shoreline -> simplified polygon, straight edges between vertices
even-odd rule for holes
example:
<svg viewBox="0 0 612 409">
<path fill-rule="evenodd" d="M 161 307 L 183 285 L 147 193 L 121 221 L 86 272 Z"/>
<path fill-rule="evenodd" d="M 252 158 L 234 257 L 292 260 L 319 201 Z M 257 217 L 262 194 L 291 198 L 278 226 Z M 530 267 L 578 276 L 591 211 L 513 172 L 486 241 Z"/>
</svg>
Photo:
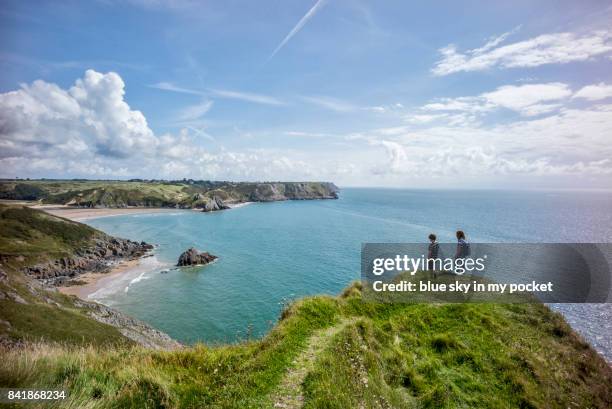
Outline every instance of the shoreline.
<svg viewBox="0 0 612 409">
<path fill-rule="evenodd" d="M 57 287 L 57 290 L 63 294 L 68 295 L 73 295 L 85 301 L 91 301 L 89 296 L 106 286 L 104 285 L 113 281 L 120 276 L 139 267 L 144 256 L 140 258 L 122 261 L 111 267 L 110 271 L 106 273 L 100 272 L 87 272 L 78 276 L 76 279 L 85 282 L 85 284 L 62 286 Z"/>
<path fill-rule="evenodd" d="M 152 252 L 136 259 L 122 260 L 111 266 L 109 272 L 85 272 L 74 279 L 85 283 L 72 285 L 63 285 L 56 288 L 62 294 L 75 296 L 84 301 L 92 301 L 90 296 L 107 287 L 114 282 L 118 281 L 129 273 L 139 271 L 144 267 L 142 261 L 147 258 L 155 255 Z M 91 219 L 136 214 L 143 214 L 166 213 L 180 211 L 192 211 L 196 210 L 201 211 L 201 209 L 187 209 L 153 208 L 140 207 L 136 208 L 77 208 L 65 205 L 34 205 L 29 207 L 37 209 L 56 216 L 79 222 Z M 230 205 L 230 210 L 250 205 L 255 202 L 243 202 Z"/>
<path fill-rule="evenodd" d="M 150 252 L 136 259 L 121 260 L 111 265 L 109 272 L 96 272 L 88 271 L 74 278 L 84 284 L 66 285 L 56 287 L 62 294 L 75 296 L 84 301 L 93 301 L 90 296 L 105 288 L 110 286 L 115 282 L 121 282 L 121 278 L 132 272 L 138 272 L 142 269 L 147 269 L 143 264 L 143 260 L 154 257 L 154 253 Z M 123 208 L 77 208 L 65 205 L 42 205 L 38 204 L 27 206 L 35 209 L 43 211 L 52 215 L 78 222 L 82 222 L 93 219 L 127 215 L 165 213 L 187 212 L 200 209 L 184 209 L 145 207 Z M 244 202 L 235 207 L 242 207 L 252 202 Z M 128 282 L 127 287 L 132 284 Z"/>
<path fill-rule="evenodd" d="M 74 221 L 80 222 L 91 219 L 118 216 L 141 214 L 169 213 L 195 211 L 202 212 L 201 208 L 181 209 L 177 208 L 143 207 L 113 208 L 81 208 L 64 205 L 30 205 L 22 203 L 31 208 L 43 211 L 52 215 L 65 218 Z M 253 202 L 239 202 L 241 203 L 229 204 L 229 210 L 240 208 L 255 203 Z"/>
<path fill-rule="evenodd" d="M 229 208 L 229 210 L 239 208 L 256 203 L 251 201 L 245 201 L 247 202 L 232 203 L 228 204 Z"/>
<path fill-rule="evenodd" d="M 80 208 L 64 205 L 36 205 L 28 207 L 40 210 L 55 216 L 61 217 L 78 222 L 90 219 L 117 216 L 137 214 L 143 214 L 166 213 L 181 211 L 185 211 L 185 209 L 166 208 L 146 207 L 120 208 Z"/>
</svg>

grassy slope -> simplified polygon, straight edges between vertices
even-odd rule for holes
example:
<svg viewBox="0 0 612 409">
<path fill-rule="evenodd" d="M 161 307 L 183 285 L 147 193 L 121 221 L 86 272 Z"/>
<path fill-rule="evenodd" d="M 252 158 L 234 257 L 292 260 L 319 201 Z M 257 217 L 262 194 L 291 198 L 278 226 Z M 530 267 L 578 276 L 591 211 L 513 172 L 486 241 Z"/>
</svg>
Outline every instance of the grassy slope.
<svg viewBox="0 0 612 409">
<path fill-rule="evenodd" d="M 0 255 L 2 259 L 2 269 L 8 274 L 7 279 L 0 281 L 0 291 L 5 295 L 0 301 L 0 319 L 9 323 L 0 325 L 0 336 L 7 337 L 13 340 L 68 342 L 74 344 L 129 344 L 125 337 L 114 327 L 100 323 L 88 317 L 85 310 L 75 307 L 70 298 L 59 293 L 46 291 L 19 271 L 20 267 L 72 255 L 78 249 L 86 246 L 94 239 L 105 234 L 87 226 L 24 207 L 0 205 Z M 15 294 L 25 301 L 25 304 L 14 300 L 7 294 Z"/>
<path fill-rule="evenodd" d="M 0 300 L 0 319 L 10 322 L 10 327 L 0 326 L 0 334 L 16 340 L 31 342 L 47 342 L 68 343 L 72 345 L 132 345 L 131 341 L 124 337 L 116 328 L 96 321 L 87 316 L 85 310 L 75 307 L 67 298 L 59 294 L 49 295 L 48 299 L 58 304 L 51 303 L 25 296 L 26 292 L 22 287 L 14 286 L 23 298 L 28 300 L 28 304 L 23 304 L 10 300 Z"/>
<path fill-rule="evenodd" d="M 302 384 L 305 407 L 318 408 L 378 407 L 473 408 L 508 408 L 525 407 L 548 408 L 586 407 L 607 408 L 612 402 L 612 377 L 610 367 L 585 343 L 574 334 L 561 317 L 541 304 L 375 304 L 362 302 L 359 286 L 355 285 L 338 298 L 316 297 L 301 300 L 284 313 L 281 321 L 264 340 L 211 348 L 201 345 L 174 352 L 155 352 L 140 348 L 124 349 L 56 347 L 8 353 L 0 365 L 0 386 L 50 386 L 68 388 L 73 395 L 64 407 L 169 407 L 192 408 L 203 407 L 244 408 L 273 407 L 289 368 L 302 362 L 299 355 L 316 339 L 316 353 Z M 321 330 L 341 324 L 339 331 L 323 330 L 330 338 L 321 340 Z"/>
<path fill-rule="evenodd" d="M 84 206 L 100 206 L 113 207 L 136 206 L 159 207 L 195 207 L 200 205 L 206 200 L 196 196 L 210 197 L 217 196 L 228 203 L 248 201 L 250 196 L 256 189 L 257 183 L 242 183 L 201 181 L 191 183 L 179 181 L 170 182 L 118 181 L 72 180 L 32 180 L 28 181 L 4 180 L 0 182 L 0 197 L 7 199 L 30 200 L 41 200 L 45 203 L 58 204 L 74 204 Z M 311 192 L 324 195 L 329 193 L 322 183 L 315 182 L 303 183 Z"/>
<path fill-rule="evenodd" d="M 17 266 L 17 264 L 25 265 L 73 255 L 76 250 L 88 246 L 94 239 L 104 236 L 103 233 L 83 224 L 74 222 L 36 210 L 20 206 L 9 206 L 0 204 L 0 255 L 12 258 L 11 262 Z M 20 255 L 24 260 L 16 260 Z"/>
</svg>

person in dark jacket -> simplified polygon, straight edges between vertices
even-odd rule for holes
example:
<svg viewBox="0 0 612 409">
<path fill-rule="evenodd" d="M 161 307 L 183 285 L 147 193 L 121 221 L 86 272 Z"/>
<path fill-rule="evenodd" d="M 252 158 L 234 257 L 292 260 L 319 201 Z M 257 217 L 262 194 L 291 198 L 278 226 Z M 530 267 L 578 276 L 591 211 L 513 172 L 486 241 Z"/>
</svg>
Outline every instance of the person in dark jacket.
<svg viewBox="0 0 612 409">
<path fill-rule="evenodd" d="M 439 256 L 439 244 L 437 241 L 437 236 L 433 233 L 428 236 L 430 243 L 428 247 L 428 253 L 427 260 L 428 270 L 431 271 L 435 270 L 435 261 Z"/>
<path fill-rule="evenodd" d="M 466 238 L 465 233 L 461 230 L 456 231 L 456 236 L 458 241 L 457 248 L 455 256 L 455 259 L 465 258 L 469 256 L 470 254 L 470 246 Z"/>
</svg>

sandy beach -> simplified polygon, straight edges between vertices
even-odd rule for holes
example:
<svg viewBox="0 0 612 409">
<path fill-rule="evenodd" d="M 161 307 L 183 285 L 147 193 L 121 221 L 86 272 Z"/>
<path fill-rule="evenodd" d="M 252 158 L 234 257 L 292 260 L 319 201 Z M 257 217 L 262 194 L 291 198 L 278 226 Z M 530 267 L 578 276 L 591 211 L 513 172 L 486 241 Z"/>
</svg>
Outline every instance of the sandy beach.
<svg viewBox="0 0 612 409">
<path fill-rule="evenodd" d="M 144 214 L 185 211 L 197 211 L 201 212 L 201 209 L 182 209 L 160 208 L 77 208 L 71 206 L 61 205 L 43 205 L 24 202 L 24 204 L 36 209 L 42 210 L 50 214 L 76 221 L 83 221 L 88 219 L 135 214 Z M 86 284 L 58 287 L 59 292 L 69 295 L 74 295 L 84 300 L 88 300 L 89 296 L 102 288 L 106 287 L 114 280 L 120 279 L 120 277 L 129 272 L 140 268 L 143 258 L 135 260 L 123 261 L 112 267 L 110 272 L 106 273 L 102 273 L 88 272 L 81 275 L 76 279 Z M 245 202 L 230 205 L 231 209 L 242 207 L 250 204 L 253 202 Z"/>
<path fill-rule="evenodd" d="M 123 261 L 112 267 L 109 273 L 102 273 L 90 272 L 82 274 L 76 279 L 86 284 L 57 287 L 59 291 L 68 295 L 74 295 L 84 300 L 88 300 L 90 295 L 96 293 L 97 291 L 110 285 L 116 280 L 123 281 L 122 277 L 128 273 L 146 267 L 142 264 L 144 259 L 145 258 Z M 43 205 L 24 202 L 24 204 L 36 209 L 42 210 L 50 214 L 76 221 L 81 221 L 96 218 L 137 214 L 145 214 L 169 212 L 190 211 L 202 211 L 199 209 L 144 208 L 76 208 L 71 206 L 61 205 Z M 230 208 L 238 208 L 252 203 L 250 202 L 245 202 L 230 205 Z"/>
<path fill-rule="evenodd" d="M 115 279 L 119 276 L 129 271 L 138 267 L 141 259 L 136 259 L 134 260 L 129 260 L 118 263 L 116 266 L 112 267 L 110 272 L 106 273 L 99 273 L 89 272 L 78 276 L 77 280 L 85 282 L 85 284 L 79 285 L 57 287 L 59 292 L 69 295 L 74 295 L 84 300 L 88 300 L 88 296 L 94 293 L 111 281 Z"/>
<path fill-rule="evenodd" d="M 142 207 L 126 208 L 76 208 L 71 206 L 59 205 L 34 205 L 29 207 L 41 210 L 54 215 L 76 221 L 81 221 L 94 218 L 138 214 L 144 214 L 170 212 L 185 211 L 182 209 L 160 208 L 146 208 Z"/>
</svg>

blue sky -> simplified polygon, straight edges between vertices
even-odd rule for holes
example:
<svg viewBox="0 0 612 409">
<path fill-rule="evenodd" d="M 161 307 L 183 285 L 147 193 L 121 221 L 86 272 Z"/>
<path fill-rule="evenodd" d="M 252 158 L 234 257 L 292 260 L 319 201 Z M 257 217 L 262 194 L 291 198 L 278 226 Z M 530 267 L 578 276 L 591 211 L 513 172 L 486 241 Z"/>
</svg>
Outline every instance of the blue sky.
<svg viewBox="0 0 612 409">
<path fill-rule="evenodd" d="M 344 186 L 433 187 L 552 187 L 607 188 L 612 180 L 612 6 L 602 1 L 436 2 L 374 2 L 339 0 L 266 2 L 138 0 L 124 2 L 108 0 L 87 2 L 2 2 L 0 12 L 0 177 L 183 178 L 245 180 L 330 180 Z"/>
</svg>

